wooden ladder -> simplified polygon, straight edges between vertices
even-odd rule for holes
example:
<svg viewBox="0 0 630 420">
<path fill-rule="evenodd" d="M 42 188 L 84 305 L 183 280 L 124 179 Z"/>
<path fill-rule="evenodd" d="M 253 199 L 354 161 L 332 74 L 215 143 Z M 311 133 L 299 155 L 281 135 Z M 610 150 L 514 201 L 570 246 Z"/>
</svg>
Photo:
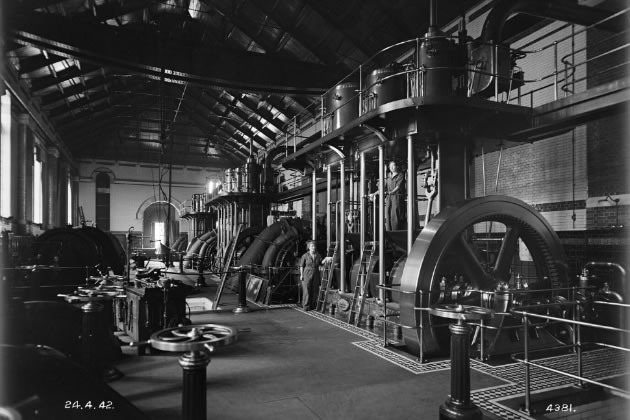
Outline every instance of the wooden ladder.
<svg viewBox="0 0 630 420">
<path fill-rule="evenodd" d="M 362 250 L 359 270 L 350 307 L 348 319 L 349 324 L 359 325 L 363 314 L 364 306 L 368 291 L 368 276 L 374 254 L 377 247 L 375 242 L 366 242 L 363 250 Z"/>
<path fill-rule="evenodd" d="M 327 257 L 332 257 L 330 261 L 326 265 L 324 269 L 325 273 L 320 284 L 318 294 L 316 307 L 316 311 L 324 313 L 326 308 L 327 298 L 330 289 L 330 285 L 334 272 L 334 261 L 336 257 L 337 253 L 337 249 L 336 242 L 332 242 L 330 247 L 327 253 Z"/>
<path fill-rule="evenodd" d="M 221 279 L 218 287 L 216 293 L 214 301 L 212 307 L 213 310 L 217 310 L 219 306 L 219 302 L 223 292 L 226 283 L 228 278 L 229 270 L 233 257 L 238 239 L 242 229 L 242 224 L 238 224 L 235 235 L 232 238 L 228 245 L 228 252 L 226 253 L 222 262 L 221 273 Z"/>
</svg>

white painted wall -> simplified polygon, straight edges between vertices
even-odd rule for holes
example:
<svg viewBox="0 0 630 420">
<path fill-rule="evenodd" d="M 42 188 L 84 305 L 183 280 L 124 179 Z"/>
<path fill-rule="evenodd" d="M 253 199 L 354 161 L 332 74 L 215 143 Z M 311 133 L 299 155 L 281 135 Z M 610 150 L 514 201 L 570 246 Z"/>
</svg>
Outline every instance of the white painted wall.
<svg viewBox="0 0 630 420">
<path fill-rule="evenodd" d="M 112 232 L 126 232 L 132 225 L 136 233 L 142 232 L 142 211 L 150 204 L 161 199 L 159 184 L 160 175 L 162 172 L 162 189 L 168 196 L 168 171 L 163 171 L 156 165 L 138 164 L 131 162 L 109 161 L 87 161 L 79 161 L 79 204 L 83 209 L 86 220 L 95 221 L 95 172 L 104 169 L 111 172 L 113 179 L 110 185 L 110 227 Z M 193 194 L 204 192 L 207 179 L 218 177 L 219 171 L 197 167 L 173 167 L 172 180 L 171 202 L 179 209 L 184 202 L 191 199 Z M 180 232 L 188 231 L 188 222 L 183 219 L 180 223 Z M 179 210 L 174 212 L 174 217 L 179 217 Z"/>
</svg>

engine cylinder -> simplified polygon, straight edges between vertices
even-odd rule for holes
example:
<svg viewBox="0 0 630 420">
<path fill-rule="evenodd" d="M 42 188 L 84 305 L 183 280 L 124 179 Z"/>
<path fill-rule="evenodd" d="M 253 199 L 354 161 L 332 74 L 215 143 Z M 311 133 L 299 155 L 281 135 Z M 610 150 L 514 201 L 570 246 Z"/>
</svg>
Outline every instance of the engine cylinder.
<svg viewBox="0 0 630 420">
<path fill-rule="evenodd" d="M 260 192 L 260 166 L 252 159 L 248 159 L 246 166 L 247 180 L 247 191 L 256 193 Z"/>
<path fill-rule="evenodd" d="M 466 75 L 464 70 L 465 64 L 465 50 L 450 40 L 444 37 L 443 33 L 431 26 L 420 46 L 419 57 L 420 63 L 421 88 L 419 94 L 421 96 L 458 96 L 466 94 Z"/>
<path fill-rule="evenodd" d="M 402 99 L 406 97 L 406 78 L 404 74 L 400 74 L 403 70 L 399 65 L 392 65 L 383 68 L 379 68 L 372 71 L 367 78 L 365 84 L 365 93 L 363 97 L 363 111 L 367 112 L 387 103 L 397 100 Z"/>
<path fill-rule="evenodd" d="M 324 105 L 326 112 L 329 116 L 326 120 L 329 121 L 327 132 L 338 129 L 352 121 L 358 117 L 359 107 L 358 93 L 359 85 L 355 82 L 344 82 L 336 86 L 327 93 L 324 99 Z"/>
</svg>

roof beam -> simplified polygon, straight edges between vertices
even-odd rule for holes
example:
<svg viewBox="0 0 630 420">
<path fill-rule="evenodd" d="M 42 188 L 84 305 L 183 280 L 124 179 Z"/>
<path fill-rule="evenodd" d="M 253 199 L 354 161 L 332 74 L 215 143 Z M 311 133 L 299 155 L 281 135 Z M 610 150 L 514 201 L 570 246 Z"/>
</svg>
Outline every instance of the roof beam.
<svg viewBox="0 0 630 420">
<path fill-rule="evenodd" d="M 57 72 L 56 77 L 52 74 L 48 76 L 38 78 L 31 81 L 31 90 L 35 95 L 39 91 L 52 87 L 58 84 L 71 79 L 89 75 L 93 72 L 98 71 L 99 67 L 88 64 L 87 63 L 86 65 L 82 65 L 80 69 L 76 66 L 72 66 L 66 69 Z"/>
<path fill-rule="evenodd" d="M 160 68 L 166 68 L 166 82 L 211 85 L 242 90 L 299 94 L 321 94 L 342 76 L 338 68 L 278 58 L 263 54 L 250 53 L 223 48 L 185 44 L 173 39 L 162 39 L 155 28 L 145 27 L 141 35 L 128 28 L 114 28 L 107 25 L 92 24 L 49 14 L 29 12 L 20 12 L 14 17 L 11 34 L 16 42 L 47 50 L 60 56 L 82 59 L 132 72 L 142 73 L 158 80 L 162 75 Z"/>
</svg>

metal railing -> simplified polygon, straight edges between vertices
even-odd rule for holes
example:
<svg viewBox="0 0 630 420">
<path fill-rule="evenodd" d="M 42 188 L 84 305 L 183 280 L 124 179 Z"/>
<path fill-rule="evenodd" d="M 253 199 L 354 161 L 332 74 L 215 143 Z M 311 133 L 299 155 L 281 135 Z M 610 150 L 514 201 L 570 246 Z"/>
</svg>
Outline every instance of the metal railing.
<svg viewBox="0 0 630 420">
<path fill-rule="evenodd" d="M 310 121 L 318 115 L 322 136 L 331 133 L 333 126 L 331 119 L 336 112 L 351 106 L 356 106 L 356 118 L 375 108 L 372 90 L 375 84 L 401 79 L 399 83 L 405 86 L 405 93 L 399 99 L 425 96 L 426 76 L 434 72 L 457 72 L 467 76 L 467 88 L 462 96 L 470 97 L 477 93 L 470 88 L 479 77 L 491 77 L 492 81 L 490 99 L 494 101 L 516 104 L 533 108 L 558 99 L 561 91 L 565 97 L 575 93 L 575 86 L 605 72 L 611 72 L 630 65 L 630 53 L 614 65 L 607 64 L 592 75 L 586 73 L 586 65 L 609 58 L 613 54 L 630 50 L 630 42 L 613 43 L 608 41 L 629 31 L 618 33 L 595 44 L 589 43 L 589 49 L 598 43 L 606 50 L 592 57 L 586 57 L 586 45 L 574 48 L 576 39 L 588 31 L 630 14 L 630 8 L 626 8 L 592 25 L 581 27 L 568 24 L 552 30 L 520 48 L 512 48 L 454 36 L 440 35 L 415 38 L 386 47 L 375 54 L 321 95 L 319 102 L 307 107 L 295 117 L 287 121 L 284 129 L 279 138 L 284 141 L 287 154 L 294 151 L 303 138 L 300 133 L 313 123 L 300 124 L 299 121 Z M 492 59 L 483 66 L 471 62 L 456 66 L 445 65 L 425 66 L 420 55 L 423 44 L 441 40 L 447 40 L 472 43 L 475 48 L 486 47 Z M 358 83 L 355 94 L 344 99 L 332 109 L 326 109 L 326 99 L 332 96 L 337 85 L 350 82 Z M 369 72 L 383 66 L 380 62 L 398 65 L 399 70 L 367 84 Z M 505 57 L 509 60 L 514 60 L 515 64 L 507 73 L 500 67 L 498 57 Z M 533 73 L 526 79 L 520 76 L 521 67 L 528 59 L 531 64 L 526 71 Z M 528 50 L 524 47 L 540 42 L 547 42 L 542 47 Z M 572 27 L 570 35 L 562 36 L 562 30 Z M 500 84 L 508 87 L 504 95 L 500 94 Z M 560 58 L 560 53 L 567 49 L 571 51 Z M 552 66 L 540 65 L 553 59 Z M 536 71 L 544 72 L 537 75 Z"/>
<path fill-rule="evenodd" d="M 630 352 L 630 348 L 599 342 L 586 343 L 582 341 L 581 327 L 586 327 L 601 330 L 626 334 L 630 333 L 630 330 L 621 328 L 581 321 L 582 306 L 584 302 L 576 300 L 552 304 L 524 306 L 510 310 L 511 314 L 521 317 L 522 321 L 524 350 L 522 358 L 518 357 L 521 353 L 512 354 L 513 359 L 524 364 L 524 376 L 525 392 L 524 411 L 529 415 L 531 407 L 531 367 L 535 367 L 576 380 L 579 387 L 587 383 L 599 386 L 616 392 L 621 396 L 630 399 L 630 391 L 596 380 L 584 377 L 582 354 L 584 345 L 588 344 Z M 576 355 L 577 369 L 577 375 L 561 371 L 531 360 L 530 355 L 535 352 L 549 350 L 549 348 L 530 350 L 529 345 L 528 329 L 531 327 L 530 318 L 536 318 L 554 322 L 559 322 L 575 326 L 572 343 L 562 347 L 573 349 Z M 531 309 L 539 309 L 550 305 L 557 306 L 567 306 L 573 308 L 573 319 L 568 319 L 527 311 Z M 594 304 L 612 305 L 621 309 L 630 309 L 630 305 L 600 301 L 593 301 Z"/>
</svg>

